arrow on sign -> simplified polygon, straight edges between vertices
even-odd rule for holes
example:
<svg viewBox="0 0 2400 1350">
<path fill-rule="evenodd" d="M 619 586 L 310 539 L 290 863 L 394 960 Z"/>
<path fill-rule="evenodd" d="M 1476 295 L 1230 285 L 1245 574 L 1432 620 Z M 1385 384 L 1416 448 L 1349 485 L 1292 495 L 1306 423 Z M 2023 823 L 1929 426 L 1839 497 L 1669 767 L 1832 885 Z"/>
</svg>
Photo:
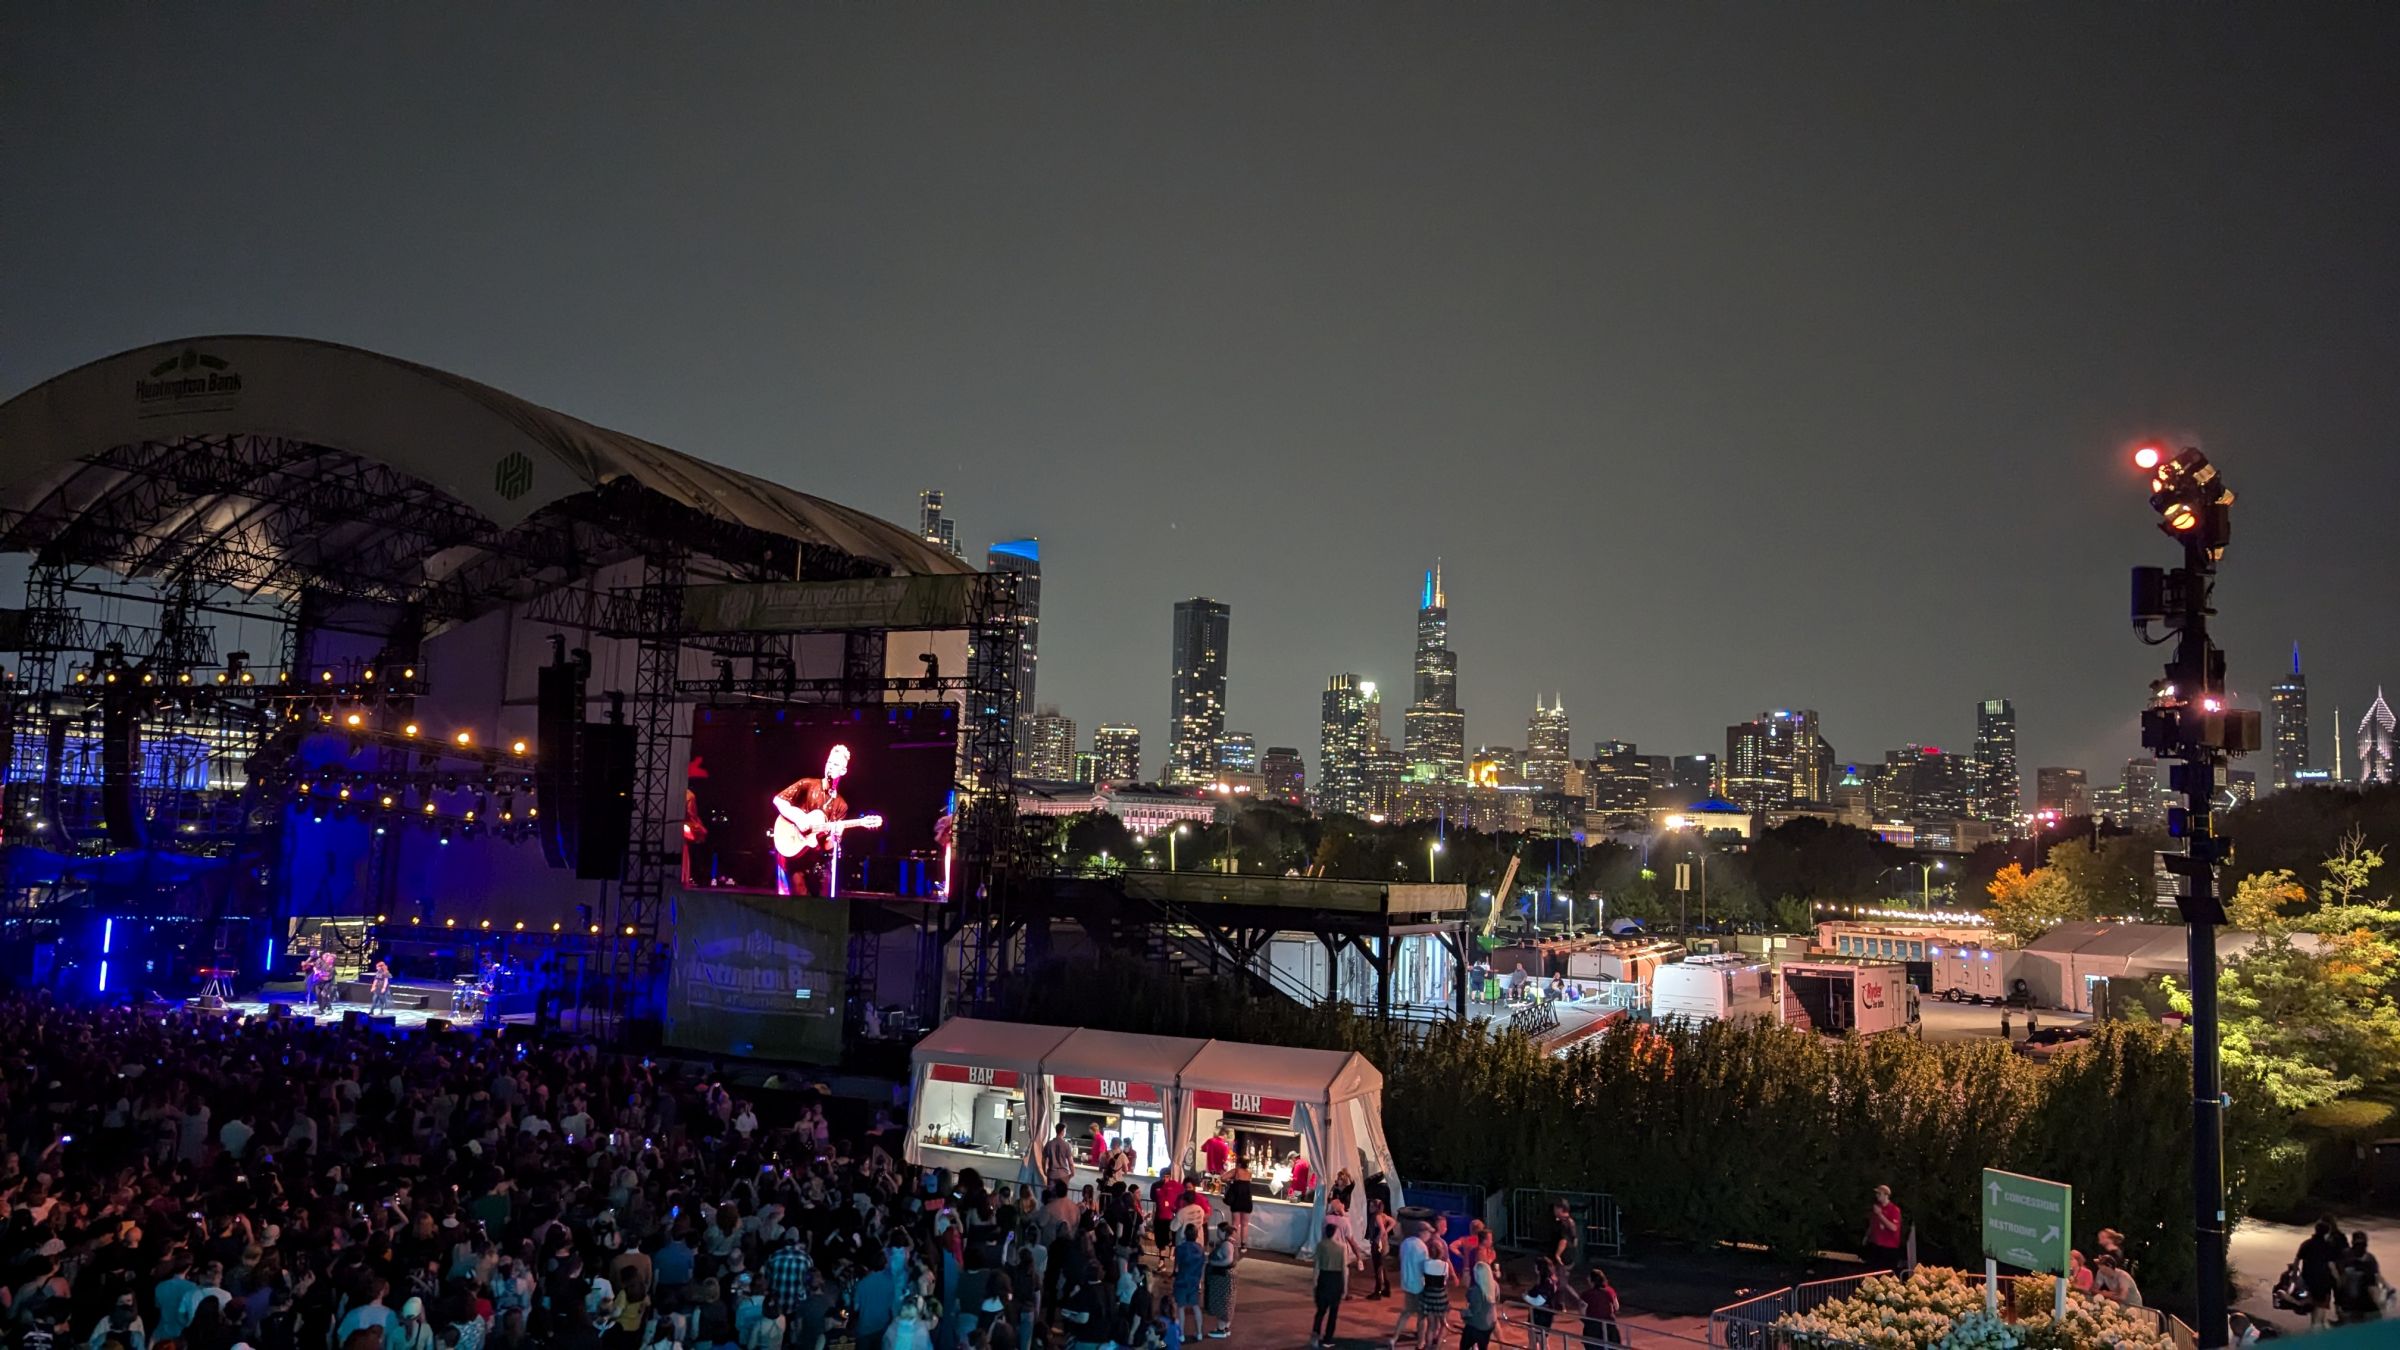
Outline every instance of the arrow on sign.
<svg viewBox="0 0 2400 1350">
<path fill-rule="evenodd" d="M 2059 1240 L 2062 1235 L 2061 1230 L 2057 1225 L 2047 1227 L 2042 1239 L 2045 1244 L 2053 1243 Z"/>
<path fill-rule="evenodd" d="M 1988 1192 L 1991 1203 L 1997 1205 L 2001 1192 L 2001 1188 L 1998 1182 L 1994 1181 L 1988 1184 Z"/>
</svg>

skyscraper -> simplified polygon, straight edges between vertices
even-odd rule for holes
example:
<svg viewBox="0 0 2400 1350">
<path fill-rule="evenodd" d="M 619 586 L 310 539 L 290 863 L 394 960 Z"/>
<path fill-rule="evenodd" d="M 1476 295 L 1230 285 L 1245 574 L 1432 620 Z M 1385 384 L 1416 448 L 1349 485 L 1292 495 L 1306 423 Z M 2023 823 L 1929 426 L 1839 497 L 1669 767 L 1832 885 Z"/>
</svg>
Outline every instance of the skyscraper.
<svg viewBox="0 0 2400 1350">
<path fill-rule="evenodd" d="M 1012 573 L 1017 577 L 1018 611 L 1013 657 L 1019 710 L 1035 708 L 1038 649 L 1038 623 L 1041 589 L 1041 569 L 1038 538 L 1028 538 L 997 542 L 987 552 L 987 571 Z M 1017 757 L 1021 762 L 1033 753 L 1030 721 L 1022 718 L 1016 731 Z"/>
<path fill-rule="evenodd" d="M 2036 796 L 2036 811 L 2053 812 L 2062 817 L 2089 815 L 2092 811 L 2092 802 L 2086 775 L 2079 767 L 2044 766 L 2037 769 Z"/>
<path fill-rule="evenodd" d="M 1434 568 L 1426 572 L 1417 623 L 1414 698 L 1403 719 L 1403 749 L 1412 781 L 1448 784 L 1465 783 L 1467 775 L 1465 717 L 1456 700 L 1457 657 L 1447 646 L 1447 607 L 1439 559 Z"/>
<path fill-rule="evenodd" d="M 1318 788 L 1320 811 L 1365 816 L 1374 808 L 1370 782 L 1376 755 L 1384 749 L 1380 694 L 1375 682 L 1348 672 L 1330 677 L 1322 702 Z"/>
<path fill-rule="evenodd" d="M 1640 819 L 1647 814 L 1652 784 L 1651 758 L 1641 755 L 1634 744 L 1620 741 L 1602 741 L 1597 743 L 1586 774 L 1587 806 L 1593 812 L 1628 820 Z"/>
<path fill-rule="evenodd" d="M 1024 721 L 1028 743 L 1028 752 L 1019 762 L 1020 776 L 1038 780 L 1073 781 L 1078 732 L 1075 721 L 1060 715 L 1056 707 L 1045 707 Z"/>
<path fill-rule="evenodd" d="M 919 494 L 920 533 L 922 538 L 963 559 L 965 554 L 956 541 L 955 522 L 944 515 L 944 492 L 938 489 L 928 489 Z"/>
<path fill-rule="evenodd" d="M 2165 819 L 2165 803 L 2161 800 L 2158 768 L 2155 761 L 2146 757 L 2129 758 L 2123 769 L 2118 791 L 2122 823 L 2136 830 L 2160 829 Z"/>
<path fill-rule="evenodd" d="M 2021 786 L 2017 757 L 2017 722 L 2013 706 L 2007 699 L 1988 699 L 1978 702 L 1973 771 L 1975 791 L 1970 813 L 1977 819 L 2013 824 L 2021 809 Z"/>
<path fill-rule="evenodd" d="M 1748 722 L 1727 727 L 1727 753 L 1718 770 L 1717 794 L 1754 812 L 1784 807 L 1796 802 L 1828 802 L 1833 781 L 1831 748 L 1819 733 L 1818 714 L 1812 710 L 1775 710 Z"/>
<path fill-rule="evenodd" d="M 1539 700 L 1528 721 L 1526 751 L 1523 764 L 1525 782 L 1547 791 L 1563 791 L 1572 762 L 1570 720 L 1564 711 L 1562 694 L 1552 706 L 1544 707 Z"/>
<path fill-rule="evenodd" d="M 1225 734 L 1218 744 L 1217 767 L 1221 772 L 1251 774 L 1259 772 L 1259 755 L 1255 735 L 1247 732 L 1231 732 Z"/>
<path fill-rule="evenodd" d="M 1939 748 L 1912 743 L 1900 750 L 1887 751 L 1885 763 L 1876 781 L 1875 812 L 1879 819 L 1896 821 L 1954 819 L 1968 814 L 1971 780 L 1962 756 L 1947 755 Z"/>
<path fill-rule="evenodd" d="M 1141 732 L 1137 726 L 1125 724 L 1102 724 L 1095 728 L 1093 743 L 1097 782 L 1132 782 L 1141 780 Z"/>
<path fill-rule="evenodd" d="M 2271 687 L 2269 696 L 2273 722 L 2271 786 L 2278 791 L 2292 786 L 2296 775 L 2310 768 L 2307 684 L 2301 666 L 2299 647 L 2294 642 L 2290 672 Z"/>
<path fill-rule="evenodd" d="M 1175 604 L 1172 630 L 1171 735 L 1165 780 L 1176 785 L 1207 782 L 1215 773 L 1218 748 L 1225 735 L 1230 606 L 1201 596 Z"/>
<path fill-rule="evenodd" d="M 2394 781 L 2395 735 L 2395 718 L 2379 686 L 2375 699 L 2359 725 L 2357 744 L 2357 782 L 2364 784 L 2387 784 Z"/>
<path fill-rule="evenodd" d="M 1297 747 L 1269 746 L 1260 757 L 1259 770 L 1263 781 L 1262 794 L 1265 798 L 1297 806 L 1306 805 L 1305 766 Z"/>
</svg>

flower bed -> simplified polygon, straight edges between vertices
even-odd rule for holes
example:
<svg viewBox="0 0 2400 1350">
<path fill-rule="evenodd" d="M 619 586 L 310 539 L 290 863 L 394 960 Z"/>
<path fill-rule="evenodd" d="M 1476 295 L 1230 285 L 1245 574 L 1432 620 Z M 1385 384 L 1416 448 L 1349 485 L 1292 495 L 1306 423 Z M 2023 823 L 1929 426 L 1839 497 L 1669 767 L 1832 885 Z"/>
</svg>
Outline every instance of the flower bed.
<svg viewBox="0 0 2400 1350">
<path fill-rule="evenodd" d="M 1980 1283 L 1964 1271 L 1922 1266 L 1905 1277 L 1882 1275 L 1868 1277 L 1853 1296 L 1781 1318 L 1773 1325 L 1795 1344 L 1829 1348 L 1856 1347 L 1860 1350 L 2069 1350 L 2174 1350 L 2154 1316 L 2071 1292 L 2066 1317 L 2053 1318 L 2050 1280 L 2028 1281 L 2042 1286 L 2041 1310 L 2009 1321 L 1985 1313 Z M 2003 1310 L 2014 1310 L 2018 1299 L 2003 1300 Z"/>
</svg>

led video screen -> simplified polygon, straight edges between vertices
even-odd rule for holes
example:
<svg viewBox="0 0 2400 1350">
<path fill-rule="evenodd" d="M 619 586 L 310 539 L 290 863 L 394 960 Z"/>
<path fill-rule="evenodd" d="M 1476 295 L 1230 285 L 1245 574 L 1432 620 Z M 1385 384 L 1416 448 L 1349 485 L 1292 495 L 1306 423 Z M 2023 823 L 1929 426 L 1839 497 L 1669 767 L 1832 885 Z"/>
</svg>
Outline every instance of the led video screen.
<svg viewBox="0 0 2400 1350">
<path fill-rule="evenodd" d="M 700 708 L 695 712 L 683 826 L 685 884 L 798 896 L 893 895 L 927 899 L 947 899 L 957 743 L 957 708 L 946 702 L 884 705 L 743 705 Z"/>
</svg>

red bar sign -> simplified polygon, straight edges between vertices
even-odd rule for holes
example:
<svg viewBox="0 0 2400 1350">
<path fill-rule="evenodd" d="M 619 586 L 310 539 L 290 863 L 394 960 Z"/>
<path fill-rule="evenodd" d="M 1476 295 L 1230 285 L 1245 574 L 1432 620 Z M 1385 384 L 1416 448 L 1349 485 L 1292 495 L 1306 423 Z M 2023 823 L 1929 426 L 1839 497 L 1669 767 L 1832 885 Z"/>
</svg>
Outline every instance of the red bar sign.
<svg viewBox="0 0 2400 1350">
<path fill-rule="evenodd" d="M 1150 1084 L 1102 1078 L 1053 1075 L 1053 1085 L 1059 1094 L 1106 1098 L 1112 1101 L 1154 1103 L 1159 1099 Z"/>
<path fill-rule="evenodd" d="M 1254 1094 L 1200 1090 L 1194 1090 L 1195 1105 L 1202 1108 L 1245 1113 L 1289 1120 L 1296 1111 L 1296 1103 L 1289 1099 L 1269 1098 Z"/>
<path fill-rule="evenodd" d="M 931 1081 L 1015 1089 L 1022 1087 L 1018 1071 L 937 1063 L 931 1066 Z"/>
</svg>

